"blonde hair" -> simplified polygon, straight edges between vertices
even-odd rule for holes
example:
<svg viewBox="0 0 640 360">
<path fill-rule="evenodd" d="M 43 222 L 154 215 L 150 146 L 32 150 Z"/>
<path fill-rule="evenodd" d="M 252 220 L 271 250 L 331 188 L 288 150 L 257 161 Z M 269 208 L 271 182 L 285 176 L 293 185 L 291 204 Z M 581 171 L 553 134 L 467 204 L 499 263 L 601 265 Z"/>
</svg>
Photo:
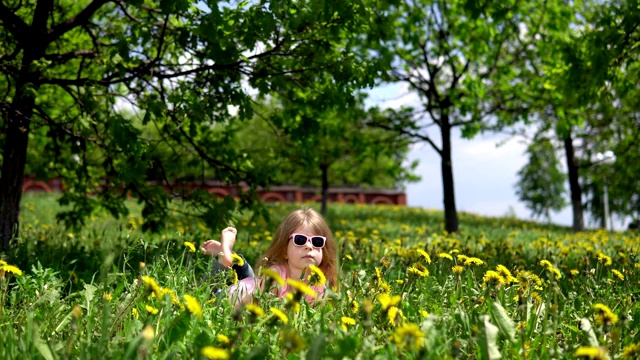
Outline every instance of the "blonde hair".
<svg viewBox="0 0 640 360">
<path fill-rule="evenodd" d="M 313 209 L 307 208 L 293 211 L 285 217 L 278 227 L 273 237 L 271 244 L 261 259 L 257 262 L 256 267 L 258 270 L 262 267 L 271 267 L 277 265 L 287 265 L 287 250 L 290 235 L 299 228 L 306 225 L 313 229 L 315 235 L 326 236 L 326 242 L 322 249 L 323 255 L 323 259 L 321 263 L 318 267 L 322 270 L 327 279 L 328 287 L 336 288 L 338 284 L 337 273 L 337 245 L 330 229 L 326 221 L 323 216 Z"/>
</svg>

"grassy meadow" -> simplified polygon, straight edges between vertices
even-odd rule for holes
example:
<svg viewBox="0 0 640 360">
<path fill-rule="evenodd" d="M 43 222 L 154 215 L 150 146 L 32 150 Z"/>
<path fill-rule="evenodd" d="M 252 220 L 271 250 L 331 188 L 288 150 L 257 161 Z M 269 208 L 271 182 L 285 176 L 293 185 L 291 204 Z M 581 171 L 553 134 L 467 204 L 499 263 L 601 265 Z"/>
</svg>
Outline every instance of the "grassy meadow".
<svg viewBox="0 0 640 360">
<path fill-rule="evenodd" d="M 260 359 L 264 358 L 437 359 L 595 359 L 640 358 L 640 286 L 639 234 L 597 231 L 575 234 L 568 229 L 505 218 L 487 218 L 460 213 L 461 232 L 454 235 L 443 232 L 441 212 L 403 207 L 359 205 L 330 205 L 327 218 L 339 245 L 340 286 L 310 306 L 298 292 L 282 300 L 264 293 L 250 306 L 235 308 L 223 297 L 215 298 L 213 288 L 224 287 L 227 278 L 206 279 L 212 259 L 197 250 L 204 240 L 220 236 L 198 223 L 175 217 L 159 235 L 140 232 L 141 219 L 135 203 L 128 219 L 114 220 L 98 213 L 92 216 L 90 226 L 78 231 L 61 228 L 54 220 L 58 205 L 52 195 L 26 194 L 22 205 L 20 237 L 12 252 L 2 255 L 0 278 L 0 358 L 85 359 Z M 232 225 L 239 229 L 235 248 L 253 265 L 267 247 L 280 220 L 297 205 L 269 205 L 270 221 L 240 213 Z"/>
</svg>

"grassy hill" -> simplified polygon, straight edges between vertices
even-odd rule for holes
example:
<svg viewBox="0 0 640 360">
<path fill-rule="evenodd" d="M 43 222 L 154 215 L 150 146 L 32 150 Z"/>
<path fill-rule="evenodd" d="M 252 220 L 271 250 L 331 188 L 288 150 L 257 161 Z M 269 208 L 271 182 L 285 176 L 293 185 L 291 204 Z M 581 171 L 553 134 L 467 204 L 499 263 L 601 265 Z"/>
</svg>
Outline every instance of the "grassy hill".
<svg viewBox="0 0 640 360">
<path fill-rule="evenodd" d="M 396 206 L 330 205 L 327 218 L 339 245 L 341 287 L 311 306 L 303 301 L 297 313 L 290 300 L 259 295 L 256 307 L 234 309 L 227 301 L 213 297 L 210 285 L 202 280 L 212 259 L 190 248 L 218 235 L 197 222 L 175 217 L 160 234 L 141 233 L 139 210 L 133 203 L 128 219 L 113 220 L 102 214 L 94 214 L 88 227 L 74 232 L 55 224 L 56 201 L 51 195 L 29 195 L 24 197 L 19 244 L 4 260 L 22 270 L 22 276 L 4 270 L 0 288 L 3 292 L 0 334 L 6 341 L 0 353 L 3 358 L 32 357 L 183 358 L 321 357 L 377 358 L 453 358 L 496 359 L 499 353 L 503 358 L 575 358 L 584 353 L 594 358 L 637 356 L 640 352 L 640 314 L 637 303 L 640 265 L 636 258 L 640 241 L 638 234 L 597 231 L 575 234 L 568 228 L 506 218 L 490 218 L 461 213 L 459 234 L 444 233 L 441 212 Z M 297 205 L 269 205 L 270 219 L 252 218 L 250 213 L 239 215 L 232 225 L 238 228 L 236 248 L 253 264 L 263 254 L 280 220 Z M 149 293 L 151 280 L 168 295 Z"/>
</svg>

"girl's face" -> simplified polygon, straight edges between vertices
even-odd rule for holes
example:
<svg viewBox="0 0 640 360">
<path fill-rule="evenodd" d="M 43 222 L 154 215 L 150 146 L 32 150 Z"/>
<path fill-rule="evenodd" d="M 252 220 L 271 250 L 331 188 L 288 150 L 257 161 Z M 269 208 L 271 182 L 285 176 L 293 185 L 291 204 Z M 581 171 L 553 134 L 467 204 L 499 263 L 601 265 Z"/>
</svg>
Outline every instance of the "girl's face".
<svg viewBox="0 0 640 360">
<path fill-rule="evenodd" d="M 319 266 L 322 262 L 323 258 L 323 253 L 322 248 L 314 248 L 309 240 L 305 245 L 301 246 L 295 245 L 292 239 L 289 239 L 287 249 L 287 260 L 290 272 L 294 274 L 300 274 L 303 269 L 307 268 L 311 265 Z M 318 235 L 314 231 L 309 225 L 303 225 L 292 232 L 309 236 Z"/>
</svg>

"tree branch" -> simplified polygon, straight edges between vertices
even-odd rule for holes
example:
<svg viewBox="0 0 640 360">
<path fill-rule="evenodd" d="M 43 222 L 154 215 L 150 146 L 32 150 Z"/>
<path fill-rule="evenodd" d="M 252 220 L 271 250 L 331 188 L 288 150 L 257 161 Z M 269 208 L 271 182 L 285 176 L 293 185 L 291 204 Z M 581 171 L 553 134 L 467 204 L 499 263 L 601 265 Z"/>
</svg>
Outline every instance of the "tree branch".
<svg viewBox="0 0 640 360">
<path fill-rule="evenodd" d="M 98 10 L 104 5 L 112 1 L 113 0 L 93 0 L 90 4 L 85 7 L 82 11 L 75 16 L 52 28 L 49 32 L 47 40 L 49 43 L 56 40 L 69 31 L 76 27 L 85 25 L 88 21 L 94 14 Z"/>
</svg>

